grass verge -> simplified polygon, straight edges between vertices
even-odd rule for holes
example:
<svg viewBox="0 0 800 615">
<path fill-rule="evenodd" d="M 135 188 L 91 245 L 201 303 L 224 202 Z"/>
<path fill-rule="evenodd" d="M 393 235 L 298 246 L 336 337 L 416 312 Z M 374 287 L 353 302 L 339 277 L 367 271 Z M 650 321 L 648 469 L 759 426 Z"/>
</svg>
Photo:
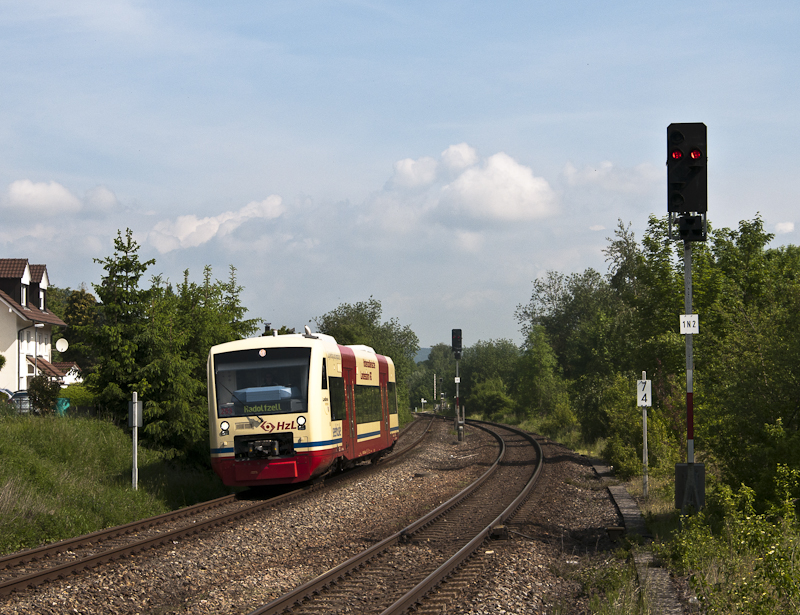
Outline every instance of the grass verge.
<svg viewBox="0 0 800 615">
<path fill-rule="evenodd" d="M 139 490 L 132 490 L 132 443 L 130 435 L 112 423 L 90 418 L 46 416 L 24 416 L 1 414 L 0 419 L 0 555 L 125 523 L 224 495 L 230 492 L 209 468 L 199 468 L 167 459 L 157 451 L 139 446 Z"/>
</svg>

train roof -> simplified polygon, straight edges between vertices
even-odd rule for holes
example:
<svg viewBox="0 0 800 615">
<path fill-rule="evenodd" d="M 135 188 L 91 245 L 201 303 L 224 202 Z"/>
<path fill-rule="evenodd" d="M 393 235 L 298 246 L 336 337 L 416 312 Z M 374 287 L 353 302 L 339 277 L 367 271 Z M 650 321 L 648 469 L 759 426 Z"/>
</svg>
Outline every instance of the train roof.
<svg viewBox="0 0 800 615">
<path fill-rule="evenodd" d="M 363 344 L 345 345 L 340 345 L 333 336 L 321 333 L 307 333 L 297 333 L 246 338 L 216 345 L 211 348 L 212 353 L 241 349 L 255 348 L 261 346 L 273 347 L 279 345 L 302 346 L 311 346 L 322 345 L 328 351 L 342 347 L 351 349 L 357 357 L 366 354 L 379 355 L 372 347 Z"/>
</svg>

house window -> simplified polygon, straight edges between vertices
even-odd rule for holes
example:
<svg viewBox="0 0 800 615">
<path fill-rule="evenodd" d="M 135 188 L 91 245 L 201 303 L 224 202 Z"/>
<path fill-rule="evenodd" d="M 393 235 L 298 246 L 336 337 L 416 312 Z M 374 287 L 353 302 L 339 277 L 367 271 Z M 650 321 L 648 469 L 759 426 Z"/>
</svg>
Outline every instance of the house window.
<svg viewBox="0 0 800 615">
<path fill-rule="evenodd" d="M 28 286 L 24 284 L 21 284 L 20 293 L 20 303 L 23 307 L 27 307 L 27 302 Z"/>
<path fill-rule="evenodd" d="M 39 309 L 43 311 L 45 311 L 45 290 L 41 289 L 40 288 L 39 295 Z"/>
</svg>

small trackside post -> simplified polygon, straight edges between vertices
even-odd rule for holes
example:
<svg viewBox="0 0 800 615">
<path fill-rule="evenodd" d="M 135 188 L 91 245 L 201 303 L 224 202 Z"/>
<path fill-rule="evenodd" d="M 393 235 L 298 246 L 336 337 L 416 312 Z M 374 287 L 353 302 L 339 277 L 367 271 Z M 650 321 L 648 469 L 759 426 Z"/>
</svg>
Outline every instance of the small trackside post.
<svg viewBox="0 0 800 615">
<path fill-rule="evenodd" d="M 647 380 L 645 371 L 643 371 L 641 380 L 637 382 L 637 405 L 642 407 L 643 443 L 643 454 L 642 458 L 643 474 L 643 498 L 648 499 L 648 448 L 647 425 L 647 407 L 652 405 L 651 385 L 651 381 Z"/>
<path fill-rule="evenodd" d="M 138 428 L 142 426 L 143 420 L 142 402 L 138 400 L 138 394 L 135 390 L 132 394 L 132 400 L 129 404 L 129 425 L 132 429 L 133 437 L 132 464 L 132 486 L 133 490 L 138 490 Z"/>
</svg>

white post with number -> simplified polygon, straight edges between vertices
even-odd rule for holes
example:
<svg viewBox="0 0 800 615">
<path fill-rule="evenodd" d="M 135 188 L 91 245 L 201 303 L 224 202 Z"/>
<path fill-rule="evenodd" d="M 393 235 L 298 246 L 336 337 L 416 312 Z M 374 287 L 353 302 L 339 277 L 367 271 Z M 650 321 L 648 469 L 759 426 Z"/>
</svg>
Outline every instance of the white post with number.
<svg viewBox="0 0 800 615">
<path fill-rule="evenodd" d="M 643 441 L 643 496 L 646 500 L 648 496 L 648 451 L 647 428 L 647 407 L 652 405 L 651 381 L 646 379 L 646 372 L 642 371 L 642 380 L 637 381 L 637 405 L 642 407 Z"/>
</svg>

